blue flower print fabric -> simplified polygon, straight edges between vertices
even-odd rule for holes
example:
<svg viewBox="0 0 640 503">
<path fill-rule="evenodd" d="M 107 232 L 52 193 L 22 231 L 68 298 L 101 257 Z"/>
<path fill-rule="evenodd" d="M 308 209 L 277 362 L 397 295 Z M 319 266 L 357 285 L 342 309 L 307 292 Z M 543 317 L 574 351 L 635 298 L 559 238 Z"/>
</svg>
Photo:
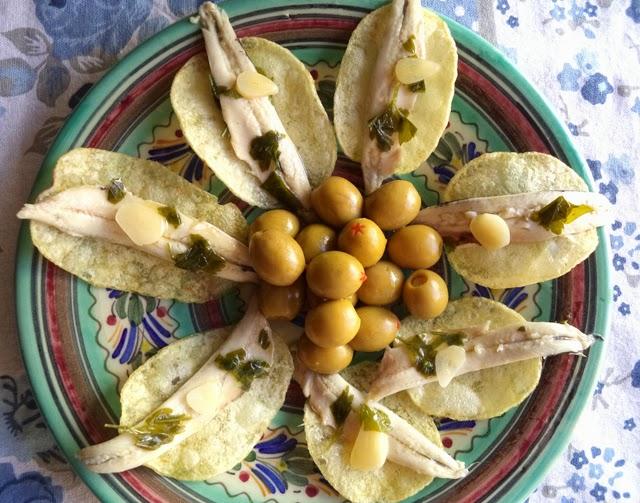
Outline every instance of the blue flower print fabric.
<svg viewBox="0 0 640 503">
<path fill-rule="evenodd" d="M 615 217 L 606 229 L 611 263 L 611 330 L 606 342 L 606 352 L 595 390 L 566 450 L 551 465 L 547 476 L 529 498 L 530 503 L 640 502 L 640 304 L 637 293 L 640 282 L 640 222 L 638 211 L 640 188 L 635 171 L 640 164 L 640 0 L 422 0 L 424 5 L 472 29 L 500 49 L 538 88 L 554 108 L 587 161 L 594 188 L 614 205 Z M 19 222 L 12 216 L 27 198 L 40 163 L 67 116 L 104 72 L 147 38 L 197 9 L 200 0 L 17 0 L 0 3 L 0 167 L 2 231 L 0 235 L 0 277 L 11 278 Z M 4 334 L 0 364 L 0 503 L 35 501 L 95 501 L 95 497 L 76 476 L 49 433 L 32 394 L 18 350 L 11 281 L 0 290 L 0 334 Z M 477 293 L 517 308 L 523 294 L 517 289 L 496 293 L 479 287 Z M 467 160 L 479 155 L 473 143 L 462 153 Z M 200 177 L 204 166 L 194 161 L 191 177 Z M 453 175 L 445 166 L 438 175 L 444 182 Z"/>
</svg>

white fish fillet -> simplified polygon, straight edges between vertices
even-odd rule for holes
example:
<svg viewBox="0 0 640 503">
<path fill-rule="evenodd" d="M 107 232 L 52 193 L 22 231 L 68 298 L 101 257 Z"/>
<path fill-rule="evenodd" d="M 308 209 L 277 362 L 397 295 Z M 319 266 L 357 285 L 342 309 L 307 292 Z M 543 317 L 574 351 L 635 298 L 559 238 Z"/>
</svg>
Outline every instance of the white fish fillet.
<svg viewBox="0 0 640 503">
<path fill-rule="evenodd" d="M 179 212 L 181 223 L 176 229 L 169 224 L 163 237 L 157 242 L 151 245 L 139 246 L 133 243 L 117 223 L 115 217 L 119 207 L 127 201 L 144 201 L 128 192 L 123 200 L 115 204 L 108 201 L 106 188 L 93 186 L 81 186 L 68 189 L 46 198 L 34 204 L 27 204 L 17 213 L 18 218 L 35 220 L 52 226 L 68 234 L 75 236 L 96 238 L 136 249 L 173 263 L 173 255 L 187 251 L 190 245 L 190 235 L 197 234 L 206 239 L 214 252 L 225 259 L 225 263 L 216 274 L 220 277 L 240 282 L 257 282 L 257 277 L 250 267 L 248 248 L 242 243 L 212 224 L 194 219 Z"/>
<path fill-rule="evenodd" d="M 248 164 L 252 173 L 261 183 L 265 182 L 274 169 L 273 164 L 269 170 L 262 170 L 258 162 L 250 155 L 250 144 L 254 138 L 262 136 L 272 130 L 282 135 L 279 142 L 280 154 L 279 160 L 285 182 L 304 207 L 308 209 L 311 188 L 303 162 L 295 146 L 287 133 L 277 112 L 268 97 L 262 97 L 249 99 L 221 94 L 219 98 L 222 114 L 229 132 L 233 149 L 237 156 Z M 210 2 L 204 2 L 199 9 L 200 22 L 212 77 L 218 88 L 233 89 L 238 75 L 244 71 L 256 71 L 253 64 L 246 54 L 231 25 L 226 13 Z"/>
<path fill-rule="evenodd" d="M 583 215 L 563 227 L 562 235 L 575 234 L 605 225 L 611 220 L 611 205 L 603 195 L 597 193 L 576 191 L 543 191 L 545 192 L 528 193 L 466 199 L 446 203 L 421 210 L 413 223 L 430 225 L 444 237 L 452 237 L 457 239 L 470 236 L 469 223 L 476 214 L 489 213 L 500 215 L 507 223 L 510 230 L 512 243 L 544 241 L 558 236 L 532 220 L 531 215 L 561 196 L 573 205 L 589 205 L 594 211 Z"/>
<path fill-rule="evenodd" d="M 411 36 L 415 37 L 415 55 L 420 58 L 425 58 L 425 31 L 421 4 L 419 0 L 392 0 L 388 29 L 384 35 L 384 41 L 378 55 L 371 83 L 368 111 L 369 119 L 377 116 L 387 108 L 395 95 L 397 107 L 411 112 L 418 96 L 405 86 L 399 84 L 395 78 L 395 66 L 398 60 L 411 54 L 402 46 Z M 370 138 L 369 129 L 365 127 L 365 134 L 361 164 L 363 172 L 366 194 L 371 193 L 379 187 L 384 179 L 392 175 L 400 159 L 401 154 L 399 141 L 396 133 L 390 151 L 381 151 L 375 139 Z"/>
<path fill-rule="evenodd" d="M 571 325 L 548 322 L 526 322 L 518 325 L 514 325 L 492 330 L 485 327 L 475 327 L 467 329 L 456 329 L 455 333 L 462 333 L 468 337 L 464 345 L 467 357 L 461 368 L 456 372 L 456 376 L 484 369 L 533 358 L 550 356 L 562 353 L 579 353 L 588 348 L 594 341 L 593 336 L 585 334 Z M 414 365 L 413 358 L 408 349 L 401 343 L 394 347 L 386 349 L 378 373 L 369 391 L 368 399 L 377 400 L 401 391 L 437 381 L 436 375 L 427 376 L 418 371 Z"/>
<path fill-rule="evenodd" d="M 378 403 L 373 403 L 366 400 L 363 393 L 351 385 L 338 374 L 326 375 L 317 374 L 305 368 L 301 362 L 297 361 L 295 377 L 313 409 L 321 417 L 322 423 L 335 429 L 336 425 L 330 407 L 346 388 L 353 397 L 352 410 L 357 411 L 364 402 L 384 412 L 390 418 L 391 428 L 388 432 L 389 438 L 389 450 L 388 459 L 397 464 L 408 467 L 418 472 L 436 477 L 447 478 L 461 478 L 468 473 L 463 463 L 455 460 L 444 450 L 432 442 L 402 418 L 386 407 Z"/>
<path fill-rule="evenodd" d="M 113 473 L 128 470 L 140 466 L 161 455 L 204 427 L 217 413 L 243 393 L 239 383 L 231 374 L 219 368 L 215 361 L 217 355 L 225 355 L 240 348 L 246 350 L 246 359 L 259 359 L 267 362 L 271 369 L 273 362 L 274 347 L 271 330 L 266 319 L 261 315 L 254 300 L 249 304 L 246 314 L 234 329 L 227 340 L 211 356 L 195 374 L 191 377 L 169 398 L 157 408 L 170 408 L 173 414 L 186 414 L 191 418 L 184 421 L 184 431 L 176 434 L 171 442 L 152 450 L 136 446 L 136 438 L 131 433 L 123 433 L 105 442 L 82 449 L 77 456 L 91 470 L 97 473 Z M 215 380 L 219 390 L 207 413 L 199 413 L 190 407 L 186 400 L 188 393 L 202 385 Z M 268 335 L 270 343 L 267 349 L 263 349 L 258 340 L 259 335 L 264 329 Z"/>
</svg>

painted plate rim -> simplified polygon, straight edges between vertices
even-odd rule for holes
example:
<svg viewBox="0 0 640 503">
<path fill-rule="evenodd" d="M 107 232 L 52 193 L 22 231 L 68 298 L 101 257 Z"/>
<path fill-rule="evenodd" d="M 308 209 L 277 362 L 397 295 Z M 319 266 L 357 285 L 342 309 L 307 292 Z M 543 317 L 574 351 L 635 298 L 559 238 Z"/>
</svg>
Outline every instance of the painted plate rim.
<svg viewBox="0 0 640 503">
<path fill-rule="evenodd" d="M 22 222 L 16 252 L 15 284 L 16 288 L 16 312 L 21 353 L 32 388 L 42 414 L 56 441 L 77 473 L 99 499 L 112 501 L 116 495 L 102 477 L 87 470 L 74 456 L 79 447 L 72 437 L 47 389 L 42 357 L 35 345 L 35 330 L 33 318 L 35 311 L 29 279 L 35 250 L 31 241 L 28 223 Z M 147 54 L 193 31 L 193 27 L 186 18 L 174 23 L 140 44 L 109 70 L 92 87 L 66 120 L 43 160 L 32 189 L 29 201 L 50 185 L 55 161 L 70 148 L 72 133 L 83 126 L 92 115 L 95 104 L 134 67 L 145 62 Z M 455 40 L 463 44 L 499 76 L 515 85 L 532 106 L 552 133 L 570 166 L 577 171 L 593 192 L 593 181 L 586 164 L 576 148 L 566 127 L 544 97 L 500 51 L 479 35 L 446 16 L 441 15 L 448 25 Z M 595 343 L 589 352 L 587 365 L 563 419 L 538 455 L 525 470 L 525 475 L 509 488 L 499 501 L 523 501 L 539 484 L 551 466 L 568 445 L 571 434 L 594 389 L 604 349 L 604 343 Z M 610 323 L 611 303 L 608 293 L 611 289 L 609 253 L 604 228 L 598 228 L 599 244 L 595 253 L 598 264 L 605 264 L 595 270 L 598 276 L 597 313 L 595 320 L 595 332 L 606 338 Z M 363 11 L 375 8 L 384 3 L 378 0 L 335 0 L 335 6 L 361 7 Z M 265 8 L 298 5 L 295 0 L 269 0 L 262 2 Z M 246 12 L 251 8 L 232 1 L 224 3 L 231 17 L 239 11 Z"/>
</svg>

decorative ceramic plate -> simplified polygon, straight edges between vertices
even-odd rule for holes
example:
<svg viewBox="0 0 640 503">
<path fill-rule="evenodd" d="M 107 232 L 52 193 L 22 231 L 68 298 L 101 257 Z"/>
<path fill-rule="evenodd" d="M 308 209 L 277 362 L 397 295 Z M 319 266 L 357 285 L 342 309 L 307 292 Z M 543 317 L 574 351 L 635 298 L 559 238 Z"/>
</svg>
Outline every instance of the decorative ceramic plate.
<svg viewBox="0 0 640 503">
<path fill-rule="evenodd" d="M 235 501 L 250 502 L 339 501 L 343 500 L 324 480 L 309 457 L 301 424 L 302 396 L 292 384 L 284 406 L 262 439 L 241 463 L 228 472 L 205 482 L 186 483 L 159 476 L 145 468 L 105 477 L 88 472 L 74 457 L 80 447 L 108 439 L 113 434 L 102 425 L 119 421 L 118 392 L 130 372 L 157 349 L 196 331 L 236 322 L 243 306 L 240 292 L 233 291 L 220 300 L 201 305 L 191 305 L 89 286 L 43 259 L 32 246 L 27 226 L 23 226 L 17 259 L 17 300 L 22 350 L 37 400 L 52 432 L 78 473 L 102 501 Z M 521 501 L 532 491 L 559 452 L 566 446 L 572 427 L 591 393 L 603 345 L 597 341 L 584 358 L 566 354 L 546 359 L 539 387 L 522 405 L 491 421 L 440 421 L 439 427 L 445 448 L 470 466 L 470 474 L 461 480 L 437 480 L 409 501 Z M 133 51 L 96 84 L 74 111 L 46 157 L 32 193 L 33 197 L 49 186 L 56 159 L 71 148 L 86 146 L 113 150 L 158 161 L 226 201 L 235 199 L 185 143 L 167 97 L 174 74 L 190 57 L 205 50 L 197 27 L 184 20 L 166 29 Z M 450 122 L 436 150 L 415 173 L 404 177 L 416 185 L 426 204 L 434 204 L 453 175 L 466 161 L 488 151 L 536 151 L 552 153 L 588 179 L 588 172 L 559 120 L 527 81 L 495 49 L 468 30 L 448 20 L 459 51 L 459 74 Z M 343 0 L 323 4 L 300 3 L 290 0 L 242 2 L 238 0 L 224 3 L 239 36 L 263 36 L 286 46 L 307 65 L 330 117 L 338 65 L 350 34 L 362 16 L 383 2 Z M 600 246 L 594 255 L 567 275 L 552 282 L 498 291 L 465 282 L 443 263 L 439 264 L 453 298 L 470 295 L 495 298 L 532 320 L 570 320 L 584 332 L 604 334 L 607 326 L 609 289 L 604 234 L 600 231 Z M 337 172 L 358 179 L 357 165 L 339 158 Z M 249 220 L 259 212 L 239 202 Z"/>
</svg>

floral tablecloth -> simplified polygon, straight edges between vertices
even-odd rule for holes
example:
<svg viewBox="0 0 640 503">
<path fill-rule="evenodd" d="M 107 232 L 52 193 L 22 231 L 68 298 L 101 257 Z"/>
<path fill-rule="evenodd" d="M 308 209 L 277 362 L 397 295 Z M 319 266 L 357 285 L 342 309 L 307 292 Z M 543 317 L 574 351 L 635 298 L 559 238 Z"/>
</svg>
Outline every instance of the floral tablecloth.
<svg viewBox="0 0 640 503">
<path fill-rule="evenodd" d="M 597 387 L 569 445 L 529 501 L 541 502 L 640 501 L 640 333 L 640 304 L 637 299 L 640 276 L 640 224 L 637 211 L 640 187 L 635 171 L 640 155 L 640 0 L 423 0 L 424 5 L 448 16 L 478 32 L 511 58 L 557 109 L 588 162 L 596 189 L 616 205 L 615 220 L 608 229 L 613 271 L 613 319 L 604 362 Z M 62 123 L 85 93 L 112 64 L 145 39 L 180 18 L 195 11 L 199 0 L 3 0 L 0 4 L 0 230 L 0 336 L 2 340 L 0 364 L 0 503 L 30 501 L 91 501 L 96 499 L 72 471 L 48 431 L 33 398 L 18 349 L 13 286 L 14 252 L 19 224 L 14 215 L 27 197 L 43 157 Z"/>
</svg>

